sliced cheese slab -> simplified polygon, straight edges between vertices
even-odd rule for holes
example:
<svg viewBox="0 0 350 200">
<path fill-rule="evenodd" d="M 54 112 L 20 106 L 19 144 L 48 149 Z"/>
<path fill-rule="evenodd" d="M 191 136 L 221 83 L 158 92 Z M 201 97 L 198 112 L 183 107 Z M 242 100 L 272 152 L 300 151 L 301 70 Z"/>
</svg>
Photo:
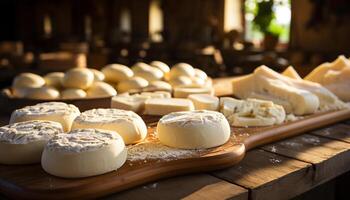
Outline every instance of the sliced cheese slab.
<svg viewBox="0 0 350 200">
<path fill-rule="evenodd" d="M 209 110 L 218 111 L 219 109 L 219 99 L 218 97 L 206 94 L 192 94 L 188 96 L 188 100 L 189 98 L 193 103 L 196 110 Z"/>
<path fill-rule="evenodd" d="M 282 102 L 282 106 L 288 105 L 285 108 L 288 113 L 290 112 L 296 115 L 302 115 L 315 113 L 317 110 L 323 111 L 343 108 L 347 106 L 342 102 L 333 94 L 328 90 L 319 84 L 308 81 L 291 79 L 291 78 L 281 75 L 265 66 L 261 66 L 256 69 L 253 74 L 238 78 L 233 81 L 233 94 L 239 98 L 244 99 L 258 96 L 263 99 L 270 100 L 278 104 Z"/>
<path fill-rule="evenodd" d="M 139 113 L 143 112 L 145 103 L 145 101 L 150 98 L 152 97 L 148 96 L 137 95 L 129 96 L 118 96 L 120 95 L 113 97 L 111 101 L 111 108 L 115 108 L 120 109 L 133 111 L 137 113 Z"/>
<path fill-rule="evenodd" d="M 145 109 L 144 114 L 153 115 L 164 115 L 168 114 L 172 112 L 183 111 L 189 111 L 194 110 L 194 106 L 191 100 L 187 99 L 177 98 L 152 98 L 145 101 Z"/>
<path fill-rule="evenodd" d="M 72 130 L 86 128 L 90 128 L 106 130 L 114 131 L 121 135 L 125 143 L 126 144 L 130 144 L 138 142 L 143 140 L 147 135 L 147 129 L 146 125 L 140 116 L 135 113 L 135 112 L 117 109 L 93 109 L 84 112 L 74 120 Z"/>
<path fill-rule="evenodd" d="M 61 124 L 56 122 L 39 120 L 35 120 L 31 121 L 28 121 L 10 124 L 2 127 L 0 127 L 0 164 L 27 164 L 40 163 L 41 157 L 44 147 L 49 139 L 60 133 L 63 133 L 63 129 Z"/>
<path fill-rule="evenodd" d="M 67 178 L 78 178 L 98 175 L 117 170 L 119 168 L 126 162 L 127 152 L 122 137 L 115 132 L 105 130 L 87 129 L 78 129 L 72 131 L 67 134 L 59 134 L 49 140 L 44 150 L 41 161 L 42 167 L 47 173 L 57 176 Z"/>
<path fill-rule="evenodd" d="M 244 127 L 255 126 L 268 126 L 280 124 L 284 122 L 286 114 L 282 106 L 274 104 L 273 102 L 254 99 L 240 100 L 229 97 L 221 97 L 220 100 L 220 110 L 224 115 L 232 126 Z"/>
<path fill-rule="evenodd" d="M 295 69 L 294 68 L 293 66 L 290 66 L 282 72 L 282 75 L 289 77 L 289 78 L 301 80 L 302 79 Z"/>
<path fill-rule="evenodd" d="M 65 132 L 70 131 L 73 121 L 80 113 L 79 109 L 75 106 L 71 104 L 68 104 L 60 102 L 44 102 L 46 103 L 41 103 L 31 106 L 27 106 L 23 108 L 15 110 L 11 115 L 10 124 L 18 122 L 36 120 L 45 120 L 57 122 L 61 124 Z"/>
<path fill-rule="evenodd" d="M 140 95 L 140 96 L 144 96 L 152 98 L 171 98 L 171 93 L 169 92 L 161 91 L 158 91 L 154 92 L 142 92 Z"/>
<path fill-rule="evenodd" d="M 174 97 L 177 98 L 187 98 L 189 95 L 194 94 L 205 94 L 214 95 L 214 90 L 213 88 L 205 87 L 178 87 L 174 88 Z"/>
<path fill-rule="evenodd" d="M 164 116 L 160 119 L 157 125 L 157 135 L 161 143 L 165 145 L 177 148 L 188 149 L 193 149 L 210 148 L 215 147 L 221 145 L 225 143 L 229 140 L 230 134 L 230 128 L 229 124 L 225 118 L 220 112 L 202 110 L 200 111 L 174 112 Z"/>
</svg>

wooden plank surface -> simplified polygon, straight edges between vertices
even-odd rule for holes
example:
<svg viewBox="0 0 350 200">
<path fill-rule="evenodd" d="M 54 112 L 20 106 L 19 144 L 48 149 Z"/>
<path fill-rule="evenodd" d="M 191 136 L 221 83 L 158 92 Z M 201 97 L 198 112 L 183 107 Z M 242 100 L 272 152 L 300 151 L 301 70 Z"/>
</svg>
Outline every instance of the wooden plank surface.
<svg viewBox="0 0 350 200">
<path fill-rule="evenodd" d="M 227 169 L 214 172 L 213 175 L 217 177 L 225 180 L 231 183 L 239 185 L 249 189 L 250 191 L 250 199 L 255 200 L 288 199 L 293 197 L 306 191 L 312 187 L 312 177 L 314 176 L 311 164 L 282 156 L 259 149 L 248 152 L 243 160 L 236 165 Z"/>
<path fill-rule="evenodd" d="M 310 132 L 313 134 L 325 137 L 342 141 L 349 143 L 350 143 L 350 124 L 346 124 L 341 123 L 334 125 L 321 129 L 314 131 Z"/>
<path fill-rule="evenodd" d="M 314 184 L 319 184 L 334 178 L 339 175 L 348 171 L 350 167 L 350 144 L 340 141 L 317 136 L 315 135 L 306 134 L 298 136 L 286 140 L 262 147 L 264 150 L 281 155 L 285 156 L 305 162 L 313 164 L 315 172 L 315 176 L 313 179 Z"/>
<path fill-rule="evenodd" d="M 229 183 L 225 181 L 206 174 L 194 174 L 196 175 L 191 175 L 172 178 L 159 181 L 155 182 L 119 193 L 117 194 L 106 197 L 106 199 L 113 199 L 118 200 L 131 199 L 135 200 L 142 199 L 162 200 L 165 199 L 170 200 L 174 199 L 203 200 L 207 199 L 210 200 L 220 199 L 243 200 L 248 200 L 248 190 L 236 185 Z"/>
</svg>

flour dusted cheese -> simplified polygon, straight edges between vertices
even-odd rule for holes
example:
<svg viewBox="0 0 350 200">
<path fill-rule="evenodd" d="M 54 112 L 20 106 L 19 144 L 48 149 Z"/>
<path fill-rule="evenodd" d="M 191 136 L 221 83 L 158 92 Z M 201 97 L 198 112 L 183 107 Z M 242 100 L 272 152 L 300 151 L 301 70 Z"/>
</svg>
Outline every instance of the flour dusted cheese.
<svg viewBox="0 0 350 200">
<path fill-rule="evenodd" d="M 146 125 L 140 116 L 135 113 L 135 112 L 117 109 L 93 109 L 84 112 L 74 120 L 72 130 L 84 128 L 91 128 L 107 130 L 114 131 L 121 135 L 125 143 L 125 144 L 129 144 L 138 142 L 143 140 L 147 135 L 147 129 Z"/>
<path fill-rule="evenodd" d="M 216 147 L 225 143 L 229 140 L 230 134 L 230 128 L 229 124 L 225 118 L 221 113 L 213 111 L 208 111 L 203 110 L 199 111 L 174 112 L 164 116 L 159 120 L 157 127 L 157 134 L 159 139 L 162 144 L 173 147 L 177 148 L 186 149 L 195 149 Z"/>
<path fill-rule="evenodd" d="M 220 100 L 220 112 L 222 112 L 232 126 L 246 127 L 251 126 L 267 126 L 280 124 L 284 122 L 286 115 L 284 110 L 282 106 L 274 104 L 273 102 L 254 99 L 240 100 L 235 99 L 230 97 L 221 97 Z"/>
<path fill-rule="evenodd" d="M 57 176 L 67 178 L 76 178 L 92 176 L 102 174 L 116 170 L 122 166 L 126 162 L 127 152 L 123 139 L 116 132 L 104 130 L 90 129 L 77 129 L 65 134 L 59 134 L 49 140 L 44 150 L 41 161 L 43 169 L 48 173 Z"/>
<path fill-rule="evenodd" d="M 2 127 L 0 127 L 0 164 L 26 164 L 39 163 L 41 159 L 42 152 L 47 141 L 54 136 L 60 133 L 63 133 L 63 129 L 60 123 L 50 121 L 36 120 L 28 121 L 10 124 Z"/>
<path fill-rule="evenodd" d="M 179 98 L 150 98 L 152 99 L 147 99 L 145 102 L 145 109 L 144 114 L 153 115 L 164 115 L 168 114 L 172 112 L 183 111 L 189 111 L 194 110 L 194 106 L 191 100 L 187 99 Z"/>
<path fill-rule="evenodd" d="M 34 120 L 45 120 L 57 122 L 61 124 L 65 132 L 70 130 L 72 125 L 73 120 L 77 117 L 80 113 L 79 109 L 75 106 L 71 104 L 61 103 L 63 102 L 44 102 L 46 103 L 41 103 L 31 106 L 27 106 L 23 108 L 15 110 L 11 115 L 10 124 L 18 122 Z"/>
</svg>

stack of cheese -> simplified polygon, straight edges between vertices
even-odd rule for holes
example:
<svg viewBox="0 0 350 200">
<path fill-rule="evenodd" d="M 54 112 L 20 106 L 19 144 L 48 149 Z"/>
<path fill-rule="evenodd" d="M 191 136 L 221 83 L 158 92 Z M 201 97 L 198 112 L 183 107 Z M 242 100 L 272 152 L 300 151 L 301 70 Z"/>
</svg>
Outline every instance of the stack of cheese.
<svg viewBox="0 0 350 200">
<path fill-rule="evenodd" d="M 320 85 L 320 84 L 305 80 L 292 78 L 282 75 L 265 66 L 261 66 L 256 69 L 253 74 L 238 78 L 233 81 L 233 92 L 234 96 L 244 99 L 249 98 L 254 98 L 272 101 L 273 102 L 284 107 L 286 113 L 291 113 L 297 115 L 301 115 L 312 114 L 318 111 L 324 111 L 340 109 L 347 107 L 345 103 L 338 99 L 332 92 Z M 290 72 L 293 69 L 289 69 L 288 75 L 292 76 Z"/>
<path fill-rule="evenodd" d="M 125 144 L 131 144 L 142 141 L 147 135 L 147 128 L 143 120 L 135 112 L 115 109 L 95 109 L 86 111 L 81 114 L 77 107 L 59 102 L 48 102 L 26 107 L 14 111 L 11 116 L 10 124 L 0 128 L 0 163 L 7 164 L 18 164 L 41 163 L 44 170 L 49 173 L 57 176 L 70 178 L 91 176 L 105 173 L 116 170 L 123 165 L 126 160 L 127 152 Z"/>
<path fill-rule="evenodd" d="M 316 68 L 308 75 L 303 79 L 318 83 L 328 89 L 332 92 L 342 100 L 347 102 L 350 101 L 350 93 L 349 89 L 350 85 L 350 60 L 343 56 L 339 56 L 336 60 L 331 63 L 324 63 Z"/>
<path fill-rule="evenodd" d="M 105 97 L 115 96 L 117 93 L 114 87 L 104 82 L 105 76 L 103 73 L 95 69 L 81 68 L 74 68 L 64 73 L 62 72 L 56 72 L 50 73 L 42 77 L 32 73 L 23 73 L 15 77 L 15 78 L 12 84 L 12 93 L 14 97 L 45 100 L 64 99 L 94 98 Z"/>
</svg>

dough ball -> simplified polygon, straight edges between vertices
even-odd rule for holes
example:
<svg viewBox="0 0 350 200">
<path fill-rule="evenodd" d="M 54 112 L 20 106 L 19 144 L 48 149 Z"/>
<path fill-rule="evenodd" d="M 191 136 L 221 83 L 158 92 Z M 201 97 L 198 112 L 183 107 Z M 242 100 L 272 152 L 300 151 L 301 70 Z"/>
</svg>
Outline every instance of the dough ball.
<svg viewBox="0 0 350 200">
<path fill-rule="evenodd" d="M 195 73 L 195 77 L 197 77 L 201 79 L 206 80 L 208 77 L 206 73 L 202 70 L 197 68 L 194 68 Z"/>
<path fill-rule="evenodd" d="M 45 120 L 57 122 L 61 124 L 65 132 L 70 131 L 73 121 L 80 113 L 79 109 L 75 106 L 71 104 L 67 104 L 62 102 L 44 102 L 46 103 L 41 103 L 31 106 L 27 106 L 23 108 L 15 110 L 11 115 L 10 124 L 24 121 L 39 120 Z"/>
<path fill-rule="evenodd" d="M 60 177 L 69 178 L 80 178 L 98 175 L 117 170 L 119 168 L 125 163 L 127 156 L 127 151 L 124 143 L 121 137 L 116 133 L 111 131 L 91 129 L 78 129 L 65 134 L 59 134 L 49 140 L 44 150 L 41 161 L 42 167 L 47 173 Z"/>
<path fill-rule="evenodd" d="M 105 76 L 105 81 L 114 83 L 118 83 L 118 82 L 130 79 L 134 74 L 132 70 L 126 66 L 125 65 L 117 64 L 111 64 L 106 66 L 101 70 Z"/>
<path fill-rule="evenodd" d="M 178 63 L 171 68 L 170 73 L 170 79 L 173 79 L 180 76 L 184 76 L 191 77 L 195 76 L 195 72 L 194 68 L 190 65 L 186 63 Z"/>
<path fill-rule="evenodd" d="M 122 92 L 121 93 L 130 91 L 131 90 L 136 90 L 144 88 L 148 86 L 148 81 L 146 79 L 139 77 L 136 76 L 128 80 L 123 81 L 118 84 L 117 87 L 118 92 Z"/>
<path fill-rule="evenodd" d="M 66 72 L 63 81 L 63 86 L 67 88 L 73 88 L 86 89 L 89 87 L 90 87 L 94 80 L 94 76 L 92 72 L 88 69 L 84 68 L 75 68 Z"/>
<path fill-rule="evenodd" d="M 60 94 L 58 90 L 57 89 L 45 86 L 46 87 L 36 88 L 32 88 L 26 93 L 24 97 L 30 99 L 47 100 L 51 100 L 58 99 L 60 96 Z"/>
<path fill-rule="evenodd" d="M 176 77 L 170 80 L 169 82 L 172 86 L 173 87 L 181 86 L 185 85 L 189 85 L 192 84 L 192 79 L 190 77 L 184 76 L 179 76 L 177 77 Z"/>
<path fill-rule="evenodd" d="M 125 144 L 130 144 L 135 143 L 141 141 L 146 137 L 147 133 L 147 129 L 146 125 L 140 116 L 135 113 L 131 111 L 122 110 L 116 109 L 93 109 L 84 112 L 78 117 L 74 121 L 72 129 L 89 128 L 101 129 L 106 130 L 114 131 L 121 135 L 124 140 Z"/>
<path fill-rule="evenodd" d="M 114 96 L 118 93 L 117 92 L 112 86 L 107 83 L 103 82 L 94 82 L 92 86 L 87 90 L 87 97 L 91 98 L 108 97 Z"/>
<path fill-rule="evenodd" d="M 0 127 L 0 164 L 27 164 L 40 163 L 41 157 L 44 147 L 49 139 L 58 134 L 63 132 L 62 125 L 56 122 L 37 120 L 32 120 L 34 121 L 29 121 L 10 124 L 2 127 Z"/>
<path fill-rule="evenodd" d="M 157 134 L 159 139 L 162 144 L 172 147 L 184 149 L 193 149 L 210 148 L 222 145 L 228 141 L 230 137 L 230 126 L 228 122 L 225 117 L 221 113 L 214 111 L 201 110 L 199 111 L 191 111 L 177 112 L 171 113 L 162 117 L 159 121 L 157 125 Z"/>
<path fill-rule="evenodd" d="M 105 75 L 100 71 L 96 69 L 90 68 L 88 69 L 93 72 L 94 77 L 94 81 L 96 82 L 100 81 L 104 81 L 105 77 Z"/>
<path fill-rule="evenodd" d="M 85 91 L 81 89 L 69 88 L 70 89 L 66 89 L 61 92 L 61 98 L 64 99 L 78 99 L 85 98 L 87 95 Z"/>
<path fill-rule="evenodd" d="M 62 72 L 51 72 L 53 73 L 49 73 L 44 76 L 45 82 L 46 82 L 46 86 L 48 86 L 56 88 L 61 88 L 62 86 L 63 79 L 64 77 L 64 73 Z"/>
<path fill-rule="evenodd" d="M 169 72 L 170 71 L 170 67 L 165 63 L 160 61 L 152 61 L 150 64 L 151 66 L 157 68 L 161 70 L 164 74 Z"/>
<path fill-rule="evenodd" d="M 45 84 L 45 80 L 40 76 L 32 73 L 22 73 L 17 76 L 16 76 L 14 80 L 13 79 L 12 87 L 19 88 L 36 88 L 41 87 Z"/>
<path fill-rule="evenodd" d="M 160 70 L 156 68 L 152 67 L 147 68 L 149 69 L 144 70 L 140 70 L 135 72 L 135 76 L 138 76 L 143 78 L 150 82 L 162 79 L 164 75 L 164 73 Z"/>
</svg>

